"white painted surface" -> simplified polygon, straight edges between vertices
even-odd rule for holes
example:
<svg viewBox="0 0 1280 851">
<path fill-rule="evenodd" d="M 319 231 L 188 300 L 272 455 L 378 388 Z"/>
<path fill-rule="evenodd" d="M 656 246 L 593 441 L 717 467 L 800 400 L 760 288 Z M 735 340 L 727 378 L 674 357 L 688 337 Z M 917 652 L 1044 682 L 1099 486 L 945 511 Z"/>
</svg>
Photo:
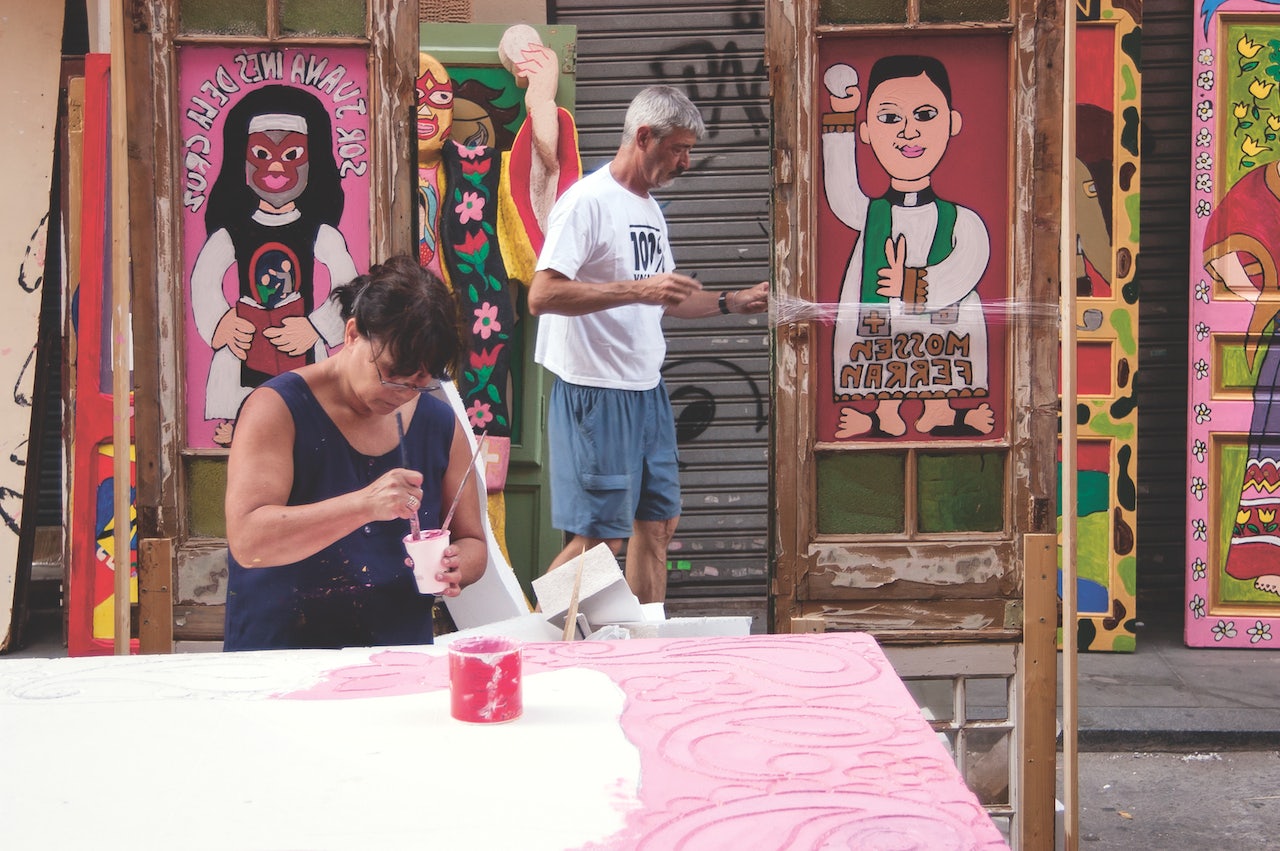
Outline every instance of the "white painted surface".
<svg viewBox="0 0 1280 851">
<path fill-rule="evenodd" d="M 447 688 L 410 695 L 338 699 L 273 699 L 273 693 L 311 687 L 347 656 L 354 667 L 378 651 L 365 650 L 277 652 L 120 659 L 16 660 L 0 662 L 0 749 L 6 768 L 0 775 L 0 845 L 9 848 L 345 849 L 349 848 L 472 848 L 479 823 L 488 848 L 564 849 L 603 839 L 625 827 L 627 814 L 636 807 L 641 758 L 618 724 L 625 695 L 605 674 L 582 667 L 528 675 L 524 681 L 524 716 L 508 724 L 468 725 L 450 718 Z M 435 648 L 415 648 L 399 652 L 443 653 Z"/>
<path fill-rule="evenodd" d="M 18 527 L 22 512 L 34 378 L 34 352 L 38 329 L 55 136 L 63 13 L 63 3 L 12 3 L 0 19 L 0 109 L 0 145 L 9 162 L 4 181 L 6 203 L 0 206 L 0 386 L 6 389 L 0 397 L 0 537 L 0 650 L 10 644 L 17 563 Z"/>
<path fill-rule="evenodd" d="M 480 580 L 465 589 L 458 597 L 445 599 L 449 613 L 458 629 L 468 629 L 528 614 L 531 608 L 515 575 L 497 543 L 488 516 L 483 459 L 477 459 L 475 475 L 488 551 L 486 571 Z M 452 405 L 456 415 L 463 424 L 473 453 L 476 445 L 476 438 L 471 430 L 463 403 L 453 382 L 442 382 L 443 397 Z M 446 493 L 445 498 L 451 501 L 454 495 Z"/>
</svg>

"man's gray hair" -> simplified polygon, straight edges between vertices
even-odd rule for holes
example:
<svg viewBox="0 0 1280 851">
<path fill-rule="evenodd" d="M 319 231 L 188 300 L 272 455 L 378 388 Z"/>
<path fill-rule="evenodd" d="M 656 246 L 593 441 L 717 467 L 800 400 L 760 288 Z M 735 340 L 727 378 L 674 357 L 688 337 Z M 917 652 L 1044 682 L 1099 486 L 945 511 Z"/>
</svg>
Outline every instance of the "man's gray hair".
<svg viewBox="0 0 1280 851">
<path fill-rule="evenodd" d="M 649 126 L 656 137 L 663 138 L 676 130 L 685 130 L 693 133 L 699 141 L 705 136 L 706 128 L 698 109 L 680 90 L 664 85 L 656 85 L 645 88 L 632 99 L 625 116 L 622 135 L 622 143 L 627 144 L 634 140 L 637 130 L 642 126 Z"/>
</svg>

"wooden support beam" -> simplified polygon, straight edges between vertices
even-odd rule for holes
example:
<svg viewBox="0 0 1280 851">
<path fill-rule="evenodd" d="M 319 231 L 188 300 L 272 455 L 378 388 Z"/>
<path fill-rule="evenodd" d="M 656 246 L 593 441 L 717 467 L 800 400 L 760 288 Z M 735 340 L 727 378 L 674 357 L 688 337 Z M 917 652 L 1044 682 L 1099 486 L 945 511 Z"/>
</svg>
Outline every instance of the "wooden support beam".
<svg viewBox="0 0 1280 851">
<path fill-rule="evenodd" d="M 825 618 L 819 615 L 792 618 L 790 622 L 790 632 L 794 634 L 803 633 L 824 633 L 826 630 L 826 625 Z"/>
<path fill-rule="evenodd" d="M 188 605 L 178 604 L 173 609 L 172 620 L 176 639 L 180 641 L 222 641 L 224 637 L 225 605 Z"/>
<path fill-rule="evenodd" d="M 1056 571 L 1057 539 L 1055 534 L 1039 533 L 1024 536 L 1026 558 L 1025 569 L 1025 615 L 1022 651 L 1022 688 L 1020 698 L 1021 736 L 1021 800 L 1016 806 L 1021 815 L 1019 847 L 1025 849 L 1053 848 L 1055 826 L 1057 686 L 1057 619 Z"/>
<path fill-rule="evenodd" d="M 167 654 L 173 651 L 173 596 L 172 592 L 174 572 L 172 540 L 151 538 L 139 541 L 138 568 L 139 598 L 139 649 L 141 654 Z"/>
</svg>

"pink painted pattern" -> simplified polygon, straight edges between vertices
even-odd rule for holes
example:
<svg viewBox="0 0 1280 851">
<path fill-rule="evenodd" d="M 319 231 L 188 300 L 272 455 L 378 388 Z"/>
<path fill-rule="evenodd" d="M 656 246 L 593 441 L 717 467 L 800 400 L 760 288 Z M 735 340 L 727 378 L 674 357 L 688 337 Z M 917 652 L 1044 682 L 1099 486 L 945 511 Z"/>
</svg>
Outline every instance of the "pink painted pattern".
<svg viewBox="0 0 1280 851">
<path fill-rule="evenodd" d="M 1184 636 L 1189 647 L 1274 648 L 1280 644 L 1280 596 L 1273 602 L 1244 604 L 1220 598 L 1225 552 L 1221 542 L 1229 533 L 1219 524 L 1232 522 L 1215 505 L 1235 506 L 1241 497 L 1241 480 L 1227 480 L 1216 468 L 1216 440 L 1244 441 L 1250 433 L 1253 399 L 1239 393 L 1215 393 L 1214 384 L 1220 354 L 1215 350 L 1214 335 L 1243 335 L 1250 325 L 1253 305 L 1214 282 L 1204 267 L 1208 222 L 1228 190 L 1229 157 L 1240 156 L 1230 133 L 1241 123 L 1228 92 L 1228 78 L 1246 72 L 1246 79 L 1269 80 L 1262 67 L 1243 69 L 1251 58 L 1263 60 L 1266 48 L 1247 57 L 1242 51 L 1253 49 L 1238 41 L 1240 30 L 1230 30 L 1244 20 L 1252 28 L 1274 28 L 1280 20 L 1276 4 L 1251 0 L 1229 0 L 1201 8 L 1194 31 L 1195 62 L 1193 75 L 1190 216 L 1188 427 Z M 1274 157 L 1258 158 L 1268 166 Z"/>
<path fill-rule="evenodd" d="M 627 695 L 621 726 L 641 755 L 640 811 L 631 813 L 625 831 L 587 849 L 851 848 L 935 851 L 1008 848 L 875 642 L 861 633 L 831 635 L 533 644 L 524 647 L 525 676 L 578 665 L 607 674 Z M 417 652 L 390 650 L 373 654 L 370 663 L 334 670 L 318 685 L 280 696 L 295 699 L 340 699 L 413 694 L 447 686 L 447 659 Z"/>
</svg>

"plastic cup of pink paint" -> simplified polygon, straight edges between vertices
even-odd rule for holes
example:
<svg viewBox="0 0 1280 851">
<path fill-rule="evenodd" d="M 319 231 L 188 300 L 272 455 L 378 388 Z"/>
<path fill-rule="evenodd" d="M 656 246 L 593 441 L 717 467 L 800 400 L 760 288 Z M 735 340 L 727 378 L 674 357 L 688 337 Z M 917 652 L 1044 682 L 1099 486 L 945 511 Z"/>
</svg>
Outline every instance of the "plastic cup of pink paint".
<svg viewBox="0 0 1280 851">
<path fill-rule="evenodd" d="M 448 530 L 421 530 L 415 540 L 412 533 L 403 537 L 403 542 L 407 552 L 413 563 L 413 571 L 419 592 L 423 594 L 440 594 L 448 587 L 448 583 L 437 579 L 437 574 L 441 571 L 443 554 L 450 543 L 450 535 Z"/>
<path fill-rule="evenodd" d="M 453 641 L 448 647 L 451 714 L 454 719 L 471 723 L 501 723 L 519 718 L 523 712 L 522 693 L 522 655 L 520 643 L 502 636 L 474 636 Z"/>
</svg>

